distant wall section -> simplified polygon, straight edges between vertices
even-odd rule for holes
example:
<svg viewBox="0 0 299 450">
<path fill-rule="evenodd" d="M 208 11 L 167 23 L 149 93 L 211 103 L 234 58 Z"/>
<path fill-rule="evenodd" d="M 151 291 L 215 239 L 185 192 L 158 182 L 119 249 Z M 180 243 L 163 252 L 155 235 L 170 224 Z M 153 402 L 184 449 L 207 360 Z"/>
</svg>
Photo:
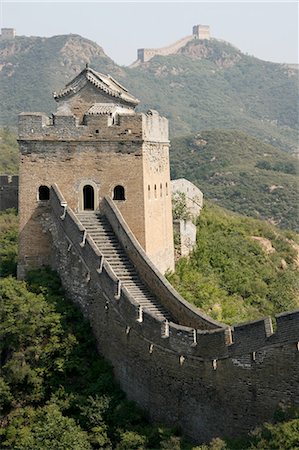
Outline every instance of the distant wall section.
<svg viewBox="0 0 299 450">
<path fill-rule="evenodd" d="M 0 212 L 10 208 L 18 209 L 18 193 L 19 177 L 16 175 L 11 176 L 9 175 L 0 175 Z"/>
<path fill-rule="evenodd" d="M 144 63 L 148 61 L 157 55 L 166 56 L 177 53 L 179 49 L 183 47 L 189 42 L 194 39 L 205 39 L 210 40 L 210 27 L 206 25 L 194 25 L 193 28 L 193 34 L 185 37 L 168 46 L 161 48 L 142 48 L 137 50 L 137 61 Z"/>
</svg>

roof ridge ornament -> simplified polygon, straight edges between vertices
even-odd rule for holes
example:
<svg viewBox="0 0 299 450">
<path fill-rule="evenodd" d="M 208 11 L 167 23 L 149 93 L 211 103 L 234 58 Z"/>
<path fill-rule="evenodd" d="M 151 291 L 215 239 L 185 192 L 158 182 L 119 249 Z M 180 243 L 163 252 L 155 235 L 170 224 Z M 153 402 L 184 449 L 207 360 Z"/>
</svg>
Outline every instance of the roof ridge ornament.
<svg viewBox="0 0 299 450">
<path fill-rule="evenodd" d="M 63 98 L 74 95 L 78 92 L 88 83 L 92 84 L 95 88 L 102 92 L 111 97 L 117 97 L 119 101 L 129 107 L 134 108 L 139 104 L 139 100 L 129 93 L 127 89 L 118 82 L 110 75 L 105 75 L 90 68 L 87 62 L 85 68 L 74 79 L 67 83 L 65 87 L 58 92 L 54 92 L 53 95 L 55 100 L 58 101 Z"/>
</svg>

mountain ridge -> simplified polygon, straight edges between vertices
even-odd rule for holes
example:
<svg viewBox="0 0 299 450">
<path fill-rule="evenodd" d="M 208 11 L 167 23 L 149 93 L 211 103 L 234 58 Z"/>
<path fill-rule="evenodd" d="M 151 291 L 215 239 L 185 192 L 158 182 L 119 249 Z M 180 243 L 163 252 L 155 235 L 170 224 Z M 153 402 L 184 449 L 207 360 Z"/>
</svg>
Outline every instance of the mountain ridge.
<svg viewBox="0 0 299 450">
<path fill-rule="evenodd" d="M 123 84 L 143 102 L 139 109 L 157 109 L 170 120 L 171 136 L 177 136 L 212 128 L 237 128 L 251 134 L 271 144 L 291 152 L 297 151 L 298 143 L 296 130 L 298 106 L 296 100 L 296 84 L 298 71 L 282 64 L 266 62 L 244 54 L 229 43 L 216 40 L 192 40 L 179 50 L 179 54 L 166 56 L 155 56 L 148 62 L 133 68 L 118 65 L 106 54 L 101 46 L 76 34 L 54 36 L 50 38 L 32 37 L 17 37 L 12 40 L 0 40 L 0 93 L 3 106 L 0 115 L 0 124 L 12 126 L 16 123 L 17 113 L 26 110 L 43 110 L 49 114 L 56 108 L 51 93 L 68 83 L 88 62 L 95 70 L 105 73 L 109 73 Z"/>
</svg>

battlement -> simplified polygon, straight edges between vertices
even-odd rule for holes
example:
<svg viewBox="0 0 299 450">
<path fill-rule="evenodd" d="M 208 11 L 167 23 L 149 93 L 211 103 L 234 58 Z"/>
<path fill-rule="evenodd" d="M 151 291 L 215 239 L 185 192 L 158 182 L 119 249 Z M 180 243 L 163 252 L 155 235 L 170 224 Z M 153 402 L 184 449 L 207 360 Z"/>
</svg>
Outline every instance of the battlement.
<svg viewBox="0 0 299 450">
<path fill-rule="evenodd" d="M 126 225 L 116 207 L 110 199 L 104 199 L 103 211 L 113 228 L 115 233 L 137 270 L 140 276 L 150 287 L 154 295 L 158 296 L 163 304 L 178 321 L 192 326 L 181 325 L 178 323 L 161 321 L 150 312 L 142 309 L 122 284 L 90 237 L 86 235 L 85 230 L 65 201 L 57 186 L 53 186 L 51 193 L 51 202 L 53 210 L 70 242 L 84 263 L 85 274 L 83 278 L 89 283 L 101 284 L 101 288 L 109 301 L 110 307 L 116 310 L 129 329 L 141 335 L 152 343 L 188 357 L 197 357 L 211 360 L 220 359 L 255 353 L 270 346 L 291 342 L 295 346 L 299 340 L 299 310 L 276 315 L 277 328 L 274 334 L 270 317 L 230 327 L 224 325 L 210 318 L 186 302 L 169 284 L 153 265 Z"/>
<path fill-rule="evenodd" d="M 84 140 L 99 141 L 103 140 L 116 141 L 145 141 L 168 142 L 168 120 L 151 109 L 147 114 L 124 110 L 124 113 L 118 108 L 114 114 L 85 114 L 83 123 L 80 123 L 78 118 L 72 114 L 57 113 L 50 117 L 42 113 L 21 113 L 19 116 L 19 140 L 40 140 L 71 141 Z"/>
<path fill-rule="evenodd" d="M 160 319 L 139 304 L 122 283 L 75 215 L 66 203 L 57 186 L 52 186 L 51 191 L 52 218 L 44 217 L 44 231 L 50 231 L 53 238 L 54 260 L 66 291 L 79 306 L 90 322 L 101 352 L 113 365 L 117 379 L 130 398 L 146 409 L 153 420 L 181 426 L 185 434 L 196 442 L 208 441 L 215 436 L 239 436 L 267 420 L 271 420 L 281 401 L 299 407 L 298 391 L 299 383 L 298 371 L 299 311 L 276 315 L 276 331 L 273 333 L 271 320 L 267 318 L 230 327 L 218 323 L 191 306 L 187 305 L 152 265 L 128 228 L 116 206 L 108 199 L 103 200 L 103 210 L 124 250 L 129 256 L 139 274 L 166 307 L 171 309 L 174 320 L 181 319 L 180 323 Z"/>
</svg>

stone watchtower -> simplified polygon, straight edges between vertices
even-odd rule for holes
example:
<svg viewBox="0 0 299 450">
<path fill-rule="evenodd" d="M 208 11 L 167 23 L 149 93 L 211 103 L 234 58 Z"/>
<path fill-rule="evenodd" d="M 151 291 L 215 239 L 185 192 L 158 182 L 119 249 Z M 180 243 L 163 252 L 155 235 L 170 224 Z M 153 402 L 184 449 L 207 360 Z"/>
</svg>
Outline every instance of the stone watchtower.
<svg viewBox="0 0 299 450">
<path fill-rule="evenodd" d="M 49 207 L 50 186 L 56 183 L 70 206 L 76 213 L 101 209 L 101 200 L 107 196 L 113 199 L 131 230 L 147 254 L 162 273 L 174 267 L 174 259 L 169 161 L 168 121 L 152 110 L 146 114 L 136 113 L 134 109 L 139 102 L 122 86 L 110 76 L 103 75 L 87 67 L 58 93 L 53 93 L 58 105 L 57 111 L 50 118 L 42 113 L 21 113 L 19 118 L 20 174 L 19 201 L 20 227 L 19 258 L 19 276 L 22 277 L 28 268 L 49 264 L 51 255 L 51 243 L 47 233 L 43 233 L 42 222 Z"/>
</svg>

